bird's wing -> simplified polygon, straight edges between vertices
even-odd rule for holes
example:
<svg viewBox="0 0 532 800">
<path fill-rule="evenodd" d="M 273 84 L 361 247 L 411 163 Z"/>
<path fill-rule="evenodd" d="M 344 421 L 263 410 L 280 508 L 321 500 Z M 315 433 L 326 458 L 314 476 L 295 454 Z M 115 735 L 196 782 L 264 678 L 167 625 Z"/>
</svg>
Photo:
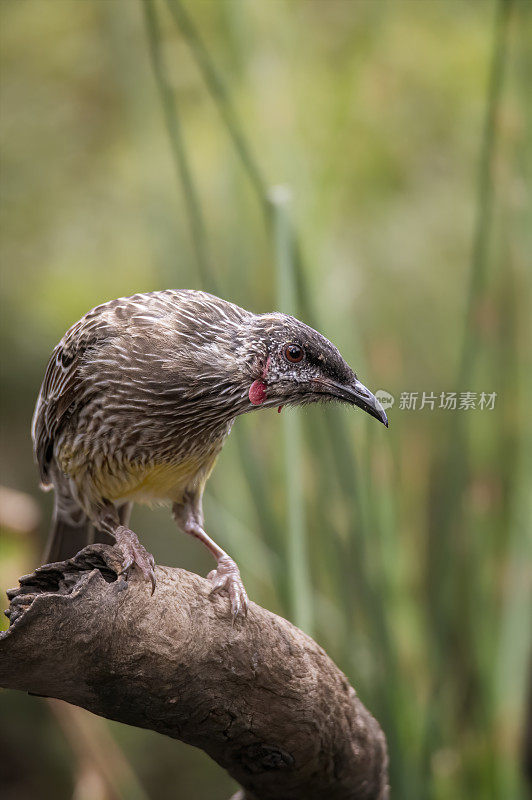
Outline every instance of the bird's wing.
<svg viewBox="0 0 532 800">
<path fill-rule="evenodd" d="M 110 335 L 108 320 L 101 313 L 86 316 L 70 328 L 55 348 L 49 361 L 34 412 L 32 428 L 34 455 L 39 467 L 43 485 L 49 485 L 49 466 L 53 456 L 54 443 L 59 432 L 75 410 L 78 404 L 85 399 L 83 387 L 84 380 L 80 370 L 88 351 L 97 346 Z"/>
<path fill-rule="evenodd" d="M 39 468 L 43 487 L 50 484 L 49 468 L 53 457 L 54 444 L 59 433 L 78 408 L 88 399 L 88 393 L 95 391 L 94 382 L 87 373 L 88 363 L 105 342 L 136 326 L 160 326 L 162 318 L 175 310 L 184 297 L 191 293 L 185 291 L 165 290 L 160 292 L 142 293 L 109 301 L 94 308 L 68 330 L 54 350 L 49 361 L 34 412 L 32 427 L 34 456 Z"/>
</svg>

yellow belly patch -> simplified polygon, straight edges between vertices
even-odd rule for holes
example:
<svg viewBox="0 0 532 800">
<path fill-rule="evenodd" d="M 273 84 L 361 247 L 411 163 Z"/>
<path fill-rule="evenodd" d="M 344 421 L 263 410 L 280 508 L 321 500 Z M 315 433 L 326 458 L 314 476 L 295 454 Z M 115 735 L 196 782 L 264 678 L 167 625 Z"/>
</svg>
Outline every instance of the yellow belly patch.
<svg viewBox="0 0 532 800">
<path fill-rule="evenodd" d="M 151 462 L 145 465 L 135 461 L 122 463 L 104 461 L 100 464 L 85 457 L 78 450 L 74 456 L 66 447 L 62 447 L 58 461 L 65 475 L 77 485 L 80 497 L 86 497 L 89 503 L 97 503 L 103 499 L 114 501 L 133 501 L 143 503 L 155 503 L 163 501 L 180 502 L 186 492 L 201 492 L 214 466 L 220 447 L 209 452 L 186 457 L 178 461 Z"/>
<path fill-rule="evenodd" d="M 128 492 L 120 495 L 120 499 L 135 500 L 139 502 L 149 503 L 158 500 L 180 500 L 187 489 L 203 487 L 214 465 L 215 458 L 206 462 L 191 458 L 176 464 L 155 464 L 148 466 L 134 469 L 133 474 L 130 473 Z M 114 500 L 119 498 L 108 498 Z"/>
<path fill-rule="evenodd" d="M 130 464 L 125 474 L 118 480 L 114 478 L 102 480 L 102 494 L 112 501 L 127 500 L 144 503 L 148 503 L 160 501 L 180 501 L 186 491 L 202 489 L 214 465 L 216 456 L 205 459 L 189 458 L 178 463 L 165 463 L 145 465 Z"/>
</svg>

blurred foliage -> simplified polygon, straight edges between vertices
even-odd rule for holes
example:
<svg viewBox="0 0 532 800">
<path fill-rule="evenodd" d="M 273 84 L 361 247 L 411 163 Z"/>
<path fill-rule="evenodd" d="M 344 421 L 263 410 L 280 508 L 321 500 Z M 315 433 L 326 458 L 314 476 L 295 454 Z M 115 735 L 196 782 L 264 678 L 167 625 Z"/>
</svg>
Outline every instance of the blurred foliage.
<svg viewBox="0 0 532 800">
<path fill-rule="evenodd" d="M 250 596 L 275 611 L 305 623 L 345 672 L 387 732 L 394 798 L 524 798 L 520 759 L 530 635 L 530 443 L 529 278 L 532 230 L 529 201 L 532 106 L 524 99 L 532 77 L 532 6 L 523 1 L 409 0 L 188 0 L 1 0 L 2 280 L 2 483 L 38 498 L 43 516 L 40 535 L 4 530 L 0 553 L 2 585 L 7 588 L 39 562 L 51 500 L 38 492 L 29 434 L 32 410 L 49 353 L 66 328 L 92 306 L 112 297 L 170 286 L 207 288 L 258 312 L 286 303 L 335 342 L 366 384 L 395 395 L 389 432 L 362 414 L 328 406 L 287 412 L 282 426 L 275 411 L 250 415 L 239 420 L 207 488 L 207 528 L 238 560 Z M 1 767 L 10 799 L 81 796 L 75 740 L 35 698 L 2 694 Z M 234 785 L 204 754 L 148 732 L 104 722 L 132 768 L 138 796 L 228 798 Z M 178 533 L 166 511 L 136 509 L 133 525 L 161 563 L 179 564 L 205 574 L 212 565 L 197 544 Z M 494 411 L 400 410 L 400 392 L 498 392 Z M 273 185 L 290 186 L 292 232 L 280 240 L 269 198 Z M 128 796 L 118 774 L 101 796 Z M 304 607 L 297 607 L 289 586 L 295 575 L 303 587 Z M 298 285 L 283 292 L 282 264 Z M 309 559 L 303 575 L 294 558 L 299 548 Z M 300 530 L 295 541 L 286 530 L 290 519 Z M 296 417 L 302 431 L 289 432 Z"/>
</svg>

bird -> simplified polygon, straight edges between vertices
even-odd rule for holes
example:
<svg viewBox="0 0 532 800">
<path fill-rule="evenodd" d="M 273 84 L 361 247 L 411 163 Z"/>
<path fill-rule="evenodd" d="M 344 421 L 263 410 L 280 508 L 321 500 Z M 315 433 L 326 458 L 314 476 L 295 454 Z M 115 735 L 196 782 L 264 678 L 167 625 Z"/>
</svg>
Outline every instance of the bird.
<svg viewBox="0 0 532 800">
<path fill-rule="evenodd" d="M 95 306 L 68 330 L 52 352 L 37 399 L 32 424 L 33 448 L 43 490 L 54 489 L 54 510 L 43 563 L 57 562 L 73 556 L 94 538 L 116 544 L 123 555 L 120 577 L 125 584 L 136 569 L 155 592 L 155 561 L 128 525 L 132 503 L 171 505 L 174 520 L 184 532 L 198 539 L 216 559 L 216 568 L 208 574 L 213 593 L 227 594 L 233 620 L 246 616 L 249 602 L 236 562 L 205 532 L 202 500 L 205 486 L 236 417 L 257 409 L 336 401 L 359 407 L 388 427 L 387 415 L 376 397 L 363 385 L 337 349 L 326 337 L 292 316 L 277 312 L 255 314 L 209 293 L 197 290 L 167 289 L 118 298 Z"/>
</svg>

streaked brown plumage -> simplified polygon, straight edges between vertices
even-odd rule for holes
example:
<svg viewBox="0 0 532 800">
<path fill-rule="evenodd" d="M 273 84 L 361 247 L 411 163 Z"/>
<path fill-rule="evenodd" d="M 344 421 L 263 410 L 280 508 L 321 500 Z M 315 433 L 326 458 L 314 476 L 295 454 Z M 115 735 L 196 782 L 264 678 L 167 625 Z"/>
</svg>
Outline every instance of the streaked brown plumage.
<svg viewBox="0 0 532 800">
<path fill-rule="evenodd" d="M 207 293 L 187 290 L 166 290 L 117 299 L 96 307 L 73 325 L 53 351 L 35 408 L 32 435 L 43 487 L 55 489 L 55 512 L 46 555 L 47 561 L 69 557 L 86 544 L 91 526 L 115 539 L 123 551 L 125 575 L 135 564 L 155 587 L 154 562 L 127 525 L 131 502 L 170 501 L 176 521 L 184 531 L 199 538 L 218 560 L 217 570 L 210 573 L 214 591 L 228 591 L 234 616 L 247 610 L 247 597 L 235 562 L 203 531 L 202 497 L 205 484 L 236 416 L 260 406 L 296 405 L 323 400 L 339 400 L 358 405 L 387 425 L 386 415 L 377 400 L 359 381 L 336 349 L 325 337 L 292 317 L 277 313 L 257 315 Z"/>
</svg>

